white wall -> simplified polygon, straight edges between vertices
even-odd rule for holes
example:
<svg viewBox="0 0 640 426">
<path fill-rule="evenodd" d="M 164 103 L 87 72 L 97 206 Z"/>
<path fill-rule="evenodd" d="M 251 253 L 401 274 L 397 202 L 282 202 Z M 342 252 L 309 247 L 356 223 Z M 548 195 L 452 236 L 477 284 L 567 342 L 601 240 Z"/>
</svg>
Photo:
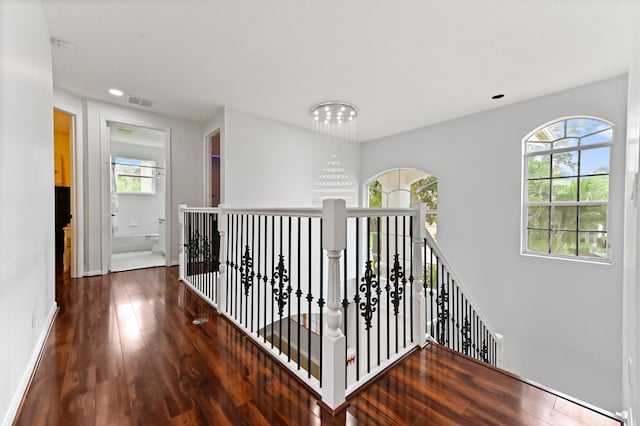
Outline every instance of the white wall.
<svg viewBox="0 0 640 426">
<path fill-rule="evenodd" d="M 102 274 L 102 227 L 103 209 L 108 208 L 102 188 L 108 188 L 108 160 L 103 165 L 101 158 L 108 158 L 108 147 L 100 142 L 105 138 L 101 134 L 103 120 L 113 121 L 161 130 L 170 131 L 171 144 L 170 160 L 166 166 L 167 182 L 171 182 L 166 195 L 170 198 L 171 210 L 167 220 L 167 230 L 170 230 L 171 246 L 167 254 L 172 263 L 177 263 L 179 238 L 177 217 L 179 204 L 198 205 L 202 203 L 203 184 L 202 163 L 202 136 L 203 128 L 201 124 L 183 119 L 161 115 L 153 112 L 89 99 L 84 100 L 86 129 L 85 140 L 85 224 L 86 270 L 88 274 Z"/>
<path fill-rule="evenodd" d="M 164 218 L 165 212 L 165 178 L 156 179 L 156 194 L 117 194 L 118 211 L 115 217 L 117 221 L 117 230 L 116 235 L 146 235 L 159 233 L 158 218 Z M 111 140 L 111 151 L 113 162 L 118 157 L 155 161 L 157 167 L 164 167 L 165 157 L 165 149 L 119 142 Z"/>
<path fill-rule="evenodd" d="M 54 300 L 54 195 L 52 85 L 49 35 L 42 4 L 37 1 L 0 0 L 0 331 L 0 422 L 8 425 L 12 420 L 29 379 L 56 307 Z"/>
<path fill-rule="evenodd" d="M 318 168 L 326 162 L 330 153 L 336 153 L 343 166 L 347 169 L 353 182 L 357 184 L 359 173 L 359 159 L 360 145 L 354 142 L 330 140 L 311 131 L 231 109 L 225 108 L 224 122 L 225 126 L 224 138 L 221 142 L 224 197 L 224 204 L 231 206 L 266 206 L 295 207 L 312 206 L 313 185 L 317 177 Z M 358 199 L 357 191 L 354 198 Z"/>
<path fill-rule="evenodd" d="M 625 254 L 623 301 L 623 352 L 622 357 L 623 381 L 623 393 L 624 407 L 629 411 L 631 418 L 631 426 L 638 424 L 640 401 L 638 366 L 640 350 L 640 341 L 638 334 L 640 327 L 638 311 L 640 306 L 640 293 L 637 289 L 640 284 L 640 275 L 637 270 L 640 265 L 638 257 L 640 241 L 637 234 L 640 227 L 640 213 L 637 206 L 638 202 L 638 184 L 636 180 L 639 169 L 640 151 L 640 29 L 636 28 L 634 43 L 634 54 L 629 76 L 627 132 L 625 188 L 625 229 L 624 244 Z"/>
<path fill-rule="evenodd" d="M 398 167 L 418 168 L 438 176 L 439 189 L 438 240 L 451 263 L 496 330 L 505 335 L 505 367 L 520 375 L 610 410 L 621 410 L 621 345 L 623 201 L 626 116 L 626 76 L 608 80 L 365 143 L 361 154 L 361 182 L 385 170 Z M 612 265 L 526 256 L 520 255 L 522 138 L 535 128 L 552 120 L 573 115 L 599 116 L 615 124 L 615 140 L 612 152 L 610 231 Z"/>
</svg>

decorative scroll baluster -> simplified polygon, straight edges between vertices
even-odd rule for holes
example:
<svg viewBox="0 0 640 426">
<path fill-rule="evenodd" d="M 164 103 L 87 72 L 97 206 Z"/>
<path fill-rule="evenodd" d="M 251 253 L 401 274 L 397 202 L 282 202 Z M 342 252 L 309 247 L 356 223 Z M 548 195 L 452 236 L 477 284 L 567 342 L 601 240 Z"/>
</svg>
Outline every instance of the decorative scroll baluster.
<svg viewBox="0 0 640 426">
<path fill-rule="evenodd" d="M 480 352 L 480 359 L 484 362 L 488 363 L 489 362 L 488 355 L 488 346 L 486 340 L 483 340 Z"/>
<path fill-rule="evenodd" d="M 253 284 L 253 279 L 255 275 L 253 268 L 253 260 L 251 256 L 250 251 L 249 245 L 245 245 L 245 250 L 242 258 L 240 272 L 241 270 L 241 284 L 243 287 L 245 296 L 248 296 L 250 290 Z"/>
<path fill-rule="evenodd" d="M 278 309 L 278 314 L 282 316 L 284 308 L 287 304 L 291 289 L 290 285 L 285 288 L 285 285 L 289 283 L 289 278 L 287 269 L 285 267 L 285 256 L 280 253 L 278 264 L 273 274 L 272 284 L 275 286 L 276 280 L 278 284 L 278 287 L 273 289 L 274 294 Z"/>
<path fill-rule="evenodd" d="M 449 314 L 448 307 L 449 296 L 447 291 L 446 284 L 442 282 L 439 293 L 437 297 L 436 303 L 438 311 L 437 315 L 438 327 L 439 331 L 438 342 L 442 344 L 446 343 L 445 335 L 446 337 L 447 319 Z"/>
<path fill-rule="evenodd" d="M 364 275 L 361 279 L 361 283 L 359 287 L 360 291 L 364 293 L 365 297 L 364 301 L 360 303 L 361 315 L 365 321 L 365 329 L 369 330 L 373 324 L 371 324 L 373 313 L 375 313 L 378 302 L 378 297 L 373 296 L 379 284 L 378 283 L 376 275 L 373 271 L 372 266 L 373 262 L 368 260 L 365 264 L 365 271 Z"/>
<path fill-rule="evenodd" d="M 464 316 L 463 325 L 461 330 L 462 346 L 462 351 L 465 355 L 469 355 L 469 350 L 471 346 L 471 324 L 469 320 L 467 315 Z"/>
<path fill-rule="evenodd" d="M 394 262 L 391 271 L 390 281 L 394 284 L 393 291 L 391 291 L 390 295 L 393 307 L 393 313 L 398 316 L 400 303 L 404 292 L 404 288 L 400 284 L 404 278 L 404 273 L 399 261 L 399 254 L 394 254 Z"/>
</svg>

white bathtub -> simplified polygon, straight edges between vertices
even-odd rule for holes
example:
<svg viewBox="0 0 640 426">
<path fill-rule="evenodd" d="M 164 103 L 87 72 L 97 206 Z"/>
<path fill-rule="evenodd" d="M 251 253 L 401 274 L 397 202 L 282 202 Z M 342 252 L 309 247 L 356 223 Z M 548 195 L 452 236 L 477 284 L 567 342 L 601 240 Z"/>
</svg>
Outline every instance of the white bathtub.
<svg viewBox="0 0 640 426">
<path fill-rule="evenodd" d="M 117 235 L 112 237 L 112 253 L 119 253 L 137 251 L 151 251 L 154 244 L 158 245 L 159 238 L 159 234 L 147 234 L 145 235 Z"/>
</svg>

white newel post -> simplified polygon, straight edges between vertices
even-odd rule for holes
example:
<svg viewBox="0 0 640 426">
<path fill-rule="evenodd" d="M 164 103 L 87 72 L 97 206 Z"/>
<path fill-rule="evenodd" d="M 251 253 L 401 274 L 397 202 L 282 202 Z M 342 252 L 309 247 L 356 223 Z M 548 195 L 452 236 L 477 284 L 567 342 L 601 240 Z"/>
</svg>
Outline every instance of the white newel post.
<svg viewBox="0 0 640 426">
<path fill-rule="evenodd" d="M 219 243 L 219 273 L 217 283 L 217 294 L 218 298 L 217 303 L 218 312 L 226 312 L 226 290 L 227 270 L 226 266 L 227 250 L 227 216 L 221 203 L 218 207 L 218 221 Z"/>
<path fill-rule="evenodd" d="M 346 204 L 344 200 L 338 199 L 328 199 L 323 201 L 323 225 L 322 244 L 327 253 L 328 261 L 328 290 L 327 303 L 328 311 L 326 315 L 327 321 L 327 328 L 323 337 L 322 400 L 330 408 L 334 410 L 345 402 L 346 358 L 346 339 L 341 329 L 342 321 L 342 314 L 340 301 L 341 293 L 340 258 L 346 246 Z"/>
<path fill-rule="evenodd" d="M 185 210 L 188 206 L 185 204 L 179 204 L 179 213 L 178 217 L 179 231 L 179 278 L 181 281 L 185 281 L 185 232 L 184 228 L 185 218 Z"/>
<path fill-rule="evenodd" d="M 496 332 L 495 337 L 497 341 L 496 366 L 501 368 L 503 363 L 503 353 L 504 337 L 502 334 L 497 333 Z"/>
<path fill-rule="evenodd" d="M 413 237 L 412 246 L 413 268 L 412 274 L 414 278 L 413 287 L 413 328 L 415 335 L 415 343 L 423 347 L 426 342 L 426 303 L 423 280 L 423 276 L 422 253 L 424 241 L 426 237 L 425 219 L 426 211 L 425 205 L 421 203 L 412 205 L 414 212 L 412 219 L 413 223 Z"/>
</svg>

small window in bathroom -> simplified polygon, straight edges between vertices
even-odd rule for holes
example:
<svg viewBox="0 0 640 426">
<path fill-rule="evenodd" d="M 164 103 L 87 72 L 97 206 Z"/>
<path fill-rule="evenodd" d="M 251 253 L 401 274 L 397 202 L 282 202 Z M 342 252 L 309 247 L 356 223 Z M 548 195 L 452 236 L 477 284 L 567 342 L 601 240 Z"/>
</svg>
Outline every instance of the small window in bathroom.
<svg viewBox="0 0 640 426">
<path fill-rule="evenodd" d="M 154 160 L 132 159 L 130 158 L 116 157 L 113 165 L 114 177 L 116 185 L 117 193 L 130 194 L 155 194 L 156 190 L 156 177 L 155 179 L 156 164 Z"/>
</svg>

